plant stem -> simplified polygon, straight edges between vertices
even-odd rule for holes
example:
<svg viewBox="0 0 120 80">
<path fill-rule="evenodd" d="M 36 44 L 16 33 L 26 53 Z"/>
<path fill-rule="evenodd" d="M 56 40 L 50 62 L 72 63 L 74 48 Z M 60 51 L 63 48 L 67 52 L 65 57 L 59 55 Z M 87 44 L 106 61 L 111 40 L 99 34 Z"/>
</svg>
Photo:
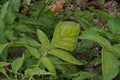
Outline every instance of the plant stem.
<svg viewBox="0 0 120 80">
<path fill-rule="evenodd" d="M 6 76 L 8 80 L 12 80 L 11 79 L 6 73 L 5 76 Z"/>
<path fill-rule="evenodd" d="M 33 76 L 32 74 L 29 78 L 29 80 L 31 80 Z"/>
<path fill-rule="evenodd" d="M 15 80 L 19 80 L 17 78 L 17 74 L 15 74 Z"/>
</svg>

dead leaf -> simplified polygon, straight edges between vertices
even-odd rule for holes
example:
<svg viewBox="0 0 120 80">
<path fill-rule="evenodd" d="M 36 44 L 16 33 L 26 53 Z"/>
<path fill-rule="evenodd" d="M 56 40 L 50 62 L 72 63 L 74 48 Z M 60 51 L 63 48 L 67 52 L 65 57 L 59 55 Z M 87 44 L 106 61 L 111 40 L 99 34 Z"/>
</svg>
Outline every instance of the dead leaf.
<svg viewBox="0 0 120 80">
<path fill-rule="evenodd" d="M 58 13 L 58 12 L 62 11 L 65 1 L 66 0 L 57 0 L 56 3 L 57 4 L 53 4 L 49 5 L 49 9 L 54 13 Z"/>
<path fill-rule="evenodd" d="M 21 13 L 26 15 L 28 13 L 29 7 L 28 7 L 26 2 L 24 1 L 26 0 L 22 0 L 21 3 L 23 7 L 21 7 L 20 12 Z"/>
</svg>

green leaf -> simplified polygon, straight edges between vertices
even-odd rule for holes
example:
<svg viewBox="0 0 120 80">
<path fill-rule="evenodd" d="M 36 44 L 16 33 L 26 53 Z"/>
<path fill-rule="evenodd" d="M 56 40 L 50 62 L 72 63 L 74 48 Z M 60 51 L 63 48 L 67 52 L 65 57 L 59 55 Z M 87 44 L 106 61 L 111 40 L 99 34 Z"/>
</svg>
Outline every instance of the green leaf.
<svg viewBox="0 0 120 80">
<path fill-rule="evenodd" d="M 65 15 L 66 18 L 64 19 L 68 18 L 71 18 L 72 16 L 71 17 L 72 13 L 71 9 L 66 8 L 65 11 L 66 17 Z"/>
<path fill-rule="evenodd" d="M 3 67 L 9 65 L 11 63 L 4 62 L 0 62 L 0 67 Z"/>
<path fill-rule="evenodd" d="M 25 47 L 28 49 L 28 50 L 32 55 L 33 56 L 37 59 L 41 58 L 40 57 L 40 54 L 38 50 L 35 48 L 28 46 Z"/>
<path fill-rule="evenodd" d="M 77 73 L 71 74 L 69 75 L 68 73 L 68 75 L 72 77 L 76 77 L 71 80 L 81 80 L 90 79 L 96 76 L 95 75 L 95 74 L 88 72 L 84 72 L 82 71 Z"/>
<path fill-rule="evenodd" d="M 4 44 L 0 44 L 0 53 L 1 55 L 3 51 L 8 45 L 8 43 Z"/>
<path fill-rule="evenodd" d="M 37 33 L 39 41 L 40 41 L 43 48 L 46 49 L 49 47 L 49 41 L 48 37 L 43 33 L 45 32 L 40 31 L 42 30 L 37 29 Z"/>
<path fill-rule="evenodd" d="M 4 30 L 4 18 L 7 12 L 8 7 L 9 5 L 9 1 L 5 3 L 2 8 L 0 15 L 0 29 Z"/>
<path fill-rule="evenodd" d="M 24 60 L 24 54 L 23 56 L 16 59 L 11 63 L 11 67 L 14 74 L 17 74 L 18 70 L 22 67 Z"/>
<path fill-rule="evenodd" d="M 8 40 L 12 41 L 13 39 L 13 34 L 14 34 L 13 30 L 6 30 L 5 32 L 5 36 Z"/>
<path fill-rule="evenodd" d="M 41 23 L 42 22 L 37 21 L 34 19 L 28 17 L 20 14 L 16 14 L 20 21 L 21 22 L 29 24 L 40 25 L 45 25 Z"/>
<path fill-rule="evenodd" d="M 111 14 L 110 16 L 107 12 L 100 10 L 96 9 L 92 9 L 92 11 L 93 11 L 98 15 L 101 17 L 102 17 L 106 20 L 112 19 L 111 18 Z M 112 17 L 113 17 L 113 16 L 112 15 Z"/>
<path fill-rule="evenodd" d="M 82 39 L 84 39 L 96 42 L 103 47 L 106 46 L 110 46 L 111 45 L 110 42 L 103 37 L 98 34 L 98 33 L 93 30 L 87 30 L 83 32 L 82 35 L 81 34 L 79 38 Z"/>
<path fill-rule="evenodd" d="M 18 30 L 22 32 L 35 33 L 35 32 L 31 27 L 33 26 L 20 22 L 16 24 L 13 26 L 16 30 Z"/>
<path fill-rule="evenodd" d="M 0 72 L 6 75 L 6 70 L 4 68 L 0 68 Z"/>
<path fill-rule="evenodd" d="M 4 68 L 0 68 L 0 72 L 6 76 L 8 78 L 5 80 L 12 80 L 10 78 L 7 74 L 5 69 Z"/>
<path fill-rule="evenodd" d="M 19 12 L 19 9 L 21 5 L 21 0 L 11 0 L 10 7 L 11 5 L 11 7 L 14 11 Z M 26 1 L 27 0 L 25 0 L 25 1 Z"/>
<path fill-rule="evenodd" d="M 38 42 L 33 39 L 28 37 L 23 37 L 25 38 L 20 38 L 14 42 L 9 43 L 9 44 L 11 47 L 14 46 L 12 47 L 16 46 L 14 47 L 18 46 L 16 47 L 21 46 L 29 45 L 27 46 L 39 47 L 40 45 Z"/>
<path fill-rule="evenodd" d="M 110 31 L 114 34 L 118 34 L 118 33 L 120 30 L 120 20 L 116 18 L 108 20 L 108 26 Z"/>
<path fill-rule="evenodd" d="M 7 40 L 6 40 L 4 35 L 4 31 L 0 29 L 0 34 L 3 34 L 1 35 L 0 36 L 0 44 L 3 44 L 7 42 Z"/>
<path fill-rule="evenodd" d="M 45 6 L 45 4 L 43 2 L 39 1 L 35 2 L 34 4 L 30 5 L 30 14 L 35 17 L 37 18 L 45 17 L 43 16 L 44 14 L 41 16 L 40 12 L 41 14 L 41 12 Z M 41 19 L 41 22 L 43 20 L 44 22 L 44 19 Z M 40 15 L 40 17 L 38 16 Z M 47 14 L 47 16 L 48 16 L 48 15 Z"/>
<path fill-rule="evenodd" d="M 25 72 L 25 76 L 36 75 L 54 75 L 52 73 L 48 72 L 45 71 L 45 70 L 38 68 L 34 68 L 32 69 L 26 69 Z"/>
<path fill-rule="evenodd" d="M 100 3 L 103 4 L 105 3 L 105 0 L 100 0 Z"/>
<path fill-rule="evenodd" d="M 66 51 L 59 49 L 51 49 L 48 53 L 57 57 L 63 60 L 73 64 L 82 65 L 83 63 L 74 58 L 71 54 Z"/>
<path fill-rule="evenodd" d="M 50 59 L 46 57 L 42 57 L 42 62 L 50 72 L 56 74 L 56 72 L 55 67 Z"/>
<path fill-rule="evenodd" d="M 110 39 L 113 39 L 113 35 L 109 32 L 104 29 L 102 29 L 102 28 L 98 26 L 91 29 L 94 30 L 94 31 L 99 33 L 101 35 L 106 37 Z"/>
<path fill-rule="evenodd" d="M 42 15 L 41 17 L 41 14 L 38 20 L 39 21 L 46 25 L 47 26 L 53 26 L 55 23 L 55 19 L 51 19 L 54 18 L 54 16 L 51 17 L 53 18 L 49 17 L 47 16 L 49 15 Z M 38 14 L 38 16 L 39 16 L 39 15 Z M 50 14 L 50 16 L 51 16 L 51 15 Z"/>
<path fill-rule="evenodd" d="M 12 7 L 10 5 L 9 7 L 6 14 L 5 19 L 5 20 L 7 23 L 12 25 L 13 24 L 16 17 L 15 13 L 14 12 Z M 11 3 L 11 5 L 12 5 L 12 4 Z"/>
<path fill-rule="evenodd" d="M 29 6 L 31 1 L 32 0 L 25 0 L 25 4 L 26 2 Z"/>
<path fill-rule="evenodd" d="M 9 1 L 8 1 L 3 5 L 0 15 L 0 20 L 4 20 L 3 19 L 5 16 L 6 15 L 9 4 Z"/>
<path fill-rule="evenodd" d="M 55 29 L 52 41 L 51 43 L 51 47 L 61 48 L 67 50 L 71 51 L 74 50 L 75 46 L 76 48 L 77 39 L 79 38 L 77 38 L 79 34 L 80 30 L 79 24 L 77 24 L 73 22 L 65 21 L 67 22 L 64 22 L 58 23 Z"/>
<path fill-rule="evenodd" d="M 120 44 L 117 44 L 113 46 L 108 46 L 106 49 L 114 54 L 115 54 L 116 57 L 120 58 Z"/>
<path fill-rule="evenodd" d="M 105 49 L 103 49 L 102 52 L 102 64 L 103 78 L 105 80 L 111 80 L 116 77 L 119 72 L 119 68 L 120 64 L 119 61 L 115 55 L 111 52 Z"/>
<path fill-rule="evenodd" d="M 94 21 L 93 22 L 93 17 L 89 12 L 85 12 L 78 9 L 76 9 L 75 12 L 74 17 L 75 15 L 78 22 L 79 22 L 81 27 L 84 29 L 89 29 L 87 28 L 93 27 Z"/>
<path fill-rule="evenodd" d="M 113 53 L 116 57 L 120 58 L 120 44 L 118 44 L 116 45 L 107 47 L 107 50 Z"/>
</svg>

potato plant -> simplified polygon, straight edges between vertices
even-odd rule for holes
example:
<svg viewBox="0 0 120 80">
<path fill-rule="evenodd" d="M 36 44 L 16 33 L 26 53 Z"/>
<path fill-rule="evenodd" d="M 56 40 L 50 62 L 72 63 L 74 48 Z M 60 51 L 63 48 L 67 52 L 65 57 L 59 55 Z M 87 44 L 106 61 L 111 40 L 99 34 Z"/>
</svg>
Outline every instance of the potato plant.
<svg viewBox="0 0 120 80">
<path fill-rule="evenodd" d="M 3 80 L 116 80 L 119 76 L 120 60 L 119 62 L 120 54 L 120 39 L 119 35 L 120 31 L 120 19 L 114 15 L 110 15 L 102 10 L 91 8 L 86 9 L 86 5 L 82 5 L 83 9 L 76 8 L 77 4 L 76 5 L 75 1 L 69 0 L 62 1 L 67 5 L 74 3 L 75 8 L 74 10 L 68 7 L 64 8 L 62 3 L 59 13 L 54 13 L 48 8 L 51 4 L 55 6 L 56 1 L 52 0 L 1 0 L 0 3 L 0 79 Z M 105 4 L 105 0 L 99 0 L 100 4 L 103 5 Z M 97 21 L 95 24 L 95 19 Z"/>
</svg>

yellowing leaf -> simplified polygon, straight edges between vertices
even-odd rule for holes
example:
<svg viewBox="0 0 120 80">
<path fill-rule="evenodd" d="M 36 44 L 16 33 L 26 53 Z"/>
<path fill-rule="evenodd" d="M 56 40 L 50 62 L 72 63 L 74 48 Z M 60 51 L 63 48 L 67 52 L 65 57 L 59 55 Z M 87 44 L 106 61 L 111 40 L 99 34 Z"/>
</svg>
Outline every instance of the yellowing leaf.
<svg viewBox="0 0 120 80">
<path fill-rule="evenodd" d="M 79 24 L 77 24 L 73 22 L 65 21 L 67 22 L 62 22 L 58 24 L 57 25 L 54 32 L 53 38 L 51 43 L 51 47 L 61 48 L 67 50 L 71 51 L 74 50 L 74 49 L 76 46 L 77 41 L 80 30 L 80 28 Z"/>
</svg>

